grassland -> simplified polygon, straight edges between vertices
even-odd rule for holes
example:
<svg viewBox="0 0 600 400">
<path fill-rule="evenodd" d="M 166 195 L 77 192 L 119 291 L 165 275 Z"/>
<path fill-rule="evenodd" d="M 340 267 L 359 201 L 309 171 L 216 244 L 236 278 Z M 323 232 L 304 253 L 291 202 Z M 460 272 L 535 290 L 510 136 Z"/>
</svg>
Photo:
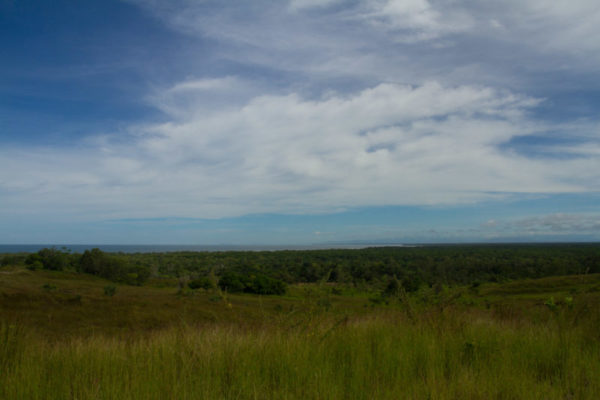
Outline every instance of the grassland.
<svg viewBox="0 0 600 400">
<path fill-rule="evenodd" d="M 118 286 L 113 296 L 104 289 L 112 283 L 96 277 L 74 273 L 9 267 L 0 269 L 0 398 L 15 399 L 477 399 L 600 399 L 600 274 L 578 275 L 453 287 L 423 288 L 409 296 L 405 293 L 382 299 L 374 292 L 361 292 L 349 286 L 326 284 L 292 285 L 285 296 L 232 295 L 213 290 L 180 290 L 175 279 L 150 280 L 144 287 Z"/>
</svg>

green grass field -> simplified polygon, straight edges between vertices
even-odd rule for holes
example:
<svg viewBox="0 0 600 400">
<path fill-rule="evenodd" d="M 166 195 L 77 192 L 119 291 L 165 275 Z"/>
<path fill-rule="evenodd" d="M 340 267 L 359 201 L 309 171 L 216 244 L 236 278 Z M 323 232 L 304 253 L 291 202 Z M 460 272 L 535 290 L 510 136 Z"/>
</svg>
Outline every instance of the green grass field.
<svg viewBox="0 0 600 400">
<path fill-rule="evenodd" d="M 600 391 L 600 275 L 568 276 L 449 288 L 424 288 L 409 296 L 403 294 L 380 302 L 373 293 L 325 284 L 291 286 L 286 296 L 231 295 L 210 290 L 179 290 L 176 280 L 153 280 L 142 287 L 117 286 L 114 296 L 104 290 L 113 283 L 98 278 L 68 272 L 32 271 L 18 267 L 0 268 L 0 399 L 458 399 L 599 399 Z"/>
</svg>

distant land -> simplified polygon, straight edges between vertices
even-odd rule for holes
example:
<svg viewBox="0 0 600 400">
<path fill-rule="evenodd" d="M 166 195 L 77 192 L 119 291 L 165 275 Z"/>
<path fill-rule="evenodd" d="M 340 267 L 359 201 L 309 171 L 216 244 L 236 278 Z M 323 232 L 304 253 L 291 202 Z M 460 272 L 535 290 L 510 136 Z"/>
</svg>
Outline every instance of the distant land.
<svg viewBox="0 0 600 400">
<path fill-rule="evenodd" d="M 333 243 L 329 244 L 295 245 L 155 245 L 149 244 L 135 245 L 79 244 L 0 244 L 0 253 L 16 253 L 25 252 L 32 253 L 44 248 L 50 248 L 54 247 L 59 249 L 66 248 L 76 253 L 80 253 L 93 248 L 98 248 L 106 252 L 139 253 L 162 252 L 189 251 L 264 251 L 291 250 L 309 250 L 332 249 L 360 249 L 368 247 L 382 247 L 386 246 L 407 247 L 412 247 L 415 245 L 393 244 L 395 243 L 346 244 Z"/>
<path fill-rule="evenodd" d="M 7 253 L 33 253 L 45 248 L 67 249 L 75 253 L 82 253 L 86 250 L 98 248 L 105 252 L 120 253 L 131 253 L 176 252 L 182 251 L 199 252 L 242 251 L 271 251 L 296 250 L 356 249 L 362 249 L 372 247 L 405 247 L 438 246 L 491 246 L 514 245 L 524 246 L 531 245 L 561 245 L 565 244 L 580 245 L 591 245 L 598 244 L 598 242 L 516 242 L 485 242 L 463 243 L 412 243 L 408 244 L 388 242 L 366 242 L 340 243 L 334 242 L 328 243 L 297 245 L 236 245 L 216 244 L 212 245 L 142 244 L 136 245 L 128 244 L 124 245 L 114 244 L 0 244 L 0 254 Z"/>
</svg>

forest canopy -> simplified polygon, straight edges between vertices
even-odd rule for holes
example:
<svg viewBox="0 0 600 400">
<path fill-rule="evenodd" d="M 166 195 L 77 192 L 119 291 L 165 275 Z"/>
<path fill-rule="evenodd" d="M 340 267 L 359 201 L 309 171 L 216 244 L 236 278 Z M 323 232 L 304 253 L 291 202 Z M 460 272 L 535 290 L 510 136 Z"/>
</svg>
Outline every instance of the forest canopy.
<svg viewBox="0 0 600 400">
<path fill-rule="evenodd" d="M 46 248 L 30 254 L 6 254 L 0 257 L 0 265 L 23 264 L 32 269 L 69 270 L 98 276 L 119 283 L 141 285 L 149 278 L 187 278 L 194 289 L 216 287 L 229 291 L 262 294 L 283 294 L 287 284 L 325 282 L 382 288 L 399 285 L 407 291 L 414 291 L 425 285 L 432 286 L 436 284 L 459 285 L 551 276 L 600 272 L 600 244 L 538 244 L 532 245 L 450 245 L 407 247 L 377 247 L 361 249 L 258 251 L 175 252 L 151 253 L 108 253 L 96 248 L 81 253 L 72 253 L 68 249 Z"/>
</svg>

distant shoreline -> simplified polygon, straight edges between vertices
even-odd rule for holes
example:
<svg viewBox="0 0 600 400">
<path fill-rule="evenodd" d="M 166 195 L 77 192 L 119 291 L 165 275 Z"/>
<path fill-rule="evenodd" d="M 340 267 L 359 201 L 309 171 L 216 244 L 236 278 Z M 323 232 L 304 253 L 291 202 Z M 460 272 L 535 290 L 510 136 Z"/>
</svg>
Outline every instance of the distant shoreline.
<svg viewBox="0 0 600 400">
<path fill-rule="evenodd" d="M 19 253 L 34 253 L 44 248 L 66 249 L 75 253 L 82 253 L 86 250 L 97 248 L 109 253 L 153 253 L 176 252 L 215 252 L 238 251 L 287 251 L 332 250 L 336 249 L 343 250 L 364 249 L 378 247 L 400 247 L 405 248 L 426 247 L 479 246 L 540 246 L 573 245 L 600 245 L 600 242 L 472 242 L 468 243 L 412 243 L 408 244 L 396 243 L 333 243 L 298 245 L 155 245 L 151 244 L 133 245 L 98 244 L 0 244 L 0 254 Z"/>
<path fill-rule="evenodd" d="M 294 250 L 315 250 L 338 249 L 362 249 L 370 247 L 413 247 L 417 245 L 412 245 L 385 243 L 379 244 L 325 244 L 303 245 L 113 245 L 91 244 L 18 244 L 10 245 L 0 244 L 0 253 L 19 253 L 24 252 L 29 253 L 36 252 L 41 249 L 53 247 L 59 249 L 66 248 L 73 252 L 78 253 L 94 248 L 98 248 L 106 252 L 139 253 L 162 252 L 191 251 L 211 252 L 226 251 L 271 251 Z"/>
</svg>

